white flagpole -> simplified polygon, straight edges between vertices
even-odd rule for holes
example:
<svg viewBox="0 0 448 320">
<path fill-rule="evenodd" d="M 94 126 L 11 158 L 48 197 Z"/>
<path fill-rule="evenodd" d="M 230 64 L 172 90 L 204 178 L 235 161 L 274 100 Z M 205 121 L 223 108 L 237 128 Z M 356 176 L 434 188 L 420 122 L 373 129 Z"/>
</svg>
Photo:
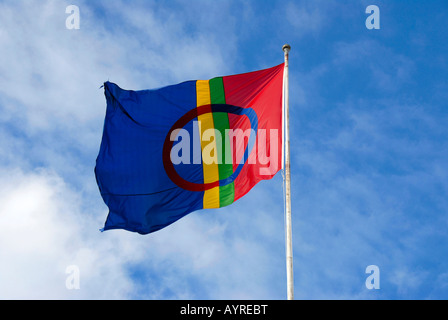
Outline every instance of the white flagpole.
<svg viewBox="0 0 448 320">
<path fill-rule="evenodd" d="M 284 107 L 285 117 L 284 121 L 285 129 L 285 182 L 285 198 L 286 202 L 285 225 L 286 251 L 287 286 L 287 300 L 294 300 L 294 291 L 293 268 L 292 232 L 291 205 L 291 184 L 290 161 L 290 149 L 289 126 L 289 52 L 291 48 L 287 43 L 283 47 L 285 59 L 284 76 Z"/>
</svg>

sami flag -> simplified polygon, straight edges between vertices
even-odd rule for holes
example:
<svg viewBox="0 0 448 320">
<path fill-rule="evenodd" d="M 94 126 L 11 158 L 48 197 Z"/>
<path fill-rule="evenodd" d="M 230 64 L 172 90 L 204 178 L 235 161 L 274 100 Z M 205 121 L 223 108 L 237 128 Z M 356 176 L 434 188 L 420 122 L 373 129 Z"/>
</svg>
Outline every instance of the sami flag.
<svg viewBox="0 0 448 320">
<path fill-rule="evenodd" d="M 190 81 L 153 90 L 133 91 L 125 90 L 110 82 L 104 84 L 107 107 L 102 142 L 94 170 L 101 195 L 110 210 L 103 230 L 122 229 L 143 234 L 154 232 L 165 227 L 196 210 L 226 207 L 247 194 L 259 181 L 271 179 L 283 166 L 283 79 L 284 63 L 272 68 L 243 74 L 220 77 L 205 81 Z"/>
</svg>

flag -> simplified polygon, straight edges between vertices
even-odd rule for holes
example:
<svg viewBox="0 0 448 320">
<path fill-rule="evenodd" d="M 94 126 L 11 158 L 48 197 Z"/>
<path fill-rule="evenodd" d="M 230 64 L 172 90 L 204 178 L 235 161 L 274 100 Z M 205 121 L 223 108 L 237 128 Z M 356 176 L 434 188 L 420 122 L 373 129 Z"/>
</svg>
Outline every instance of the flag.
<svg viewBox="0 0 448 320">
<path fill-rule="evenodd" d="M 103 230 L 120 229 L 146 234 L 162 229 L 193 211 L 220 208 L 230 205 L 245 195 L 260 181 L 271 179 L 283 166 L 283 78 L 284 64 L 267 69 L 243 74 L 219 77 L 208 80 L 189 81 L 153 90 L 130 91 L 122 89 L 114 83 L 106 82 L 104 88 L 107 104 L 102 141 L 96 162 L 95 173 L 101 195 L 109 211 Z"/>
</svg>

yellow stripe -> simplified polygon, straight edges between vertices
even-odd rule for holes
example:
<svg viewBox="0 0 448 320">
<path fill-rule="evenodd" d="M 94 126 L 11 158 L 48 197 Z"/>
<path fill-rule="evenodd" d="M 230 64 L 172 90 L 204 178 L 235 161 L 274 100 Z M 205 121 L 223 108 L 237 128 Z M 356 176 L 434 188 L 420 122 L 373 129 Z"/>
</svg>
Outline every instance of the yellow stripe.
<svg viewBox="0 0 448 320">
<path fill-rule="evenodd" d="M 219 180 L 219 171 L 217 157 L 216 139 L 213 132 L 208 131 L 208 137 L 210 137 L 210 141 L 203 141 L 202 137 L 203 137 L 205 131 L 209 129 L 214 129 L 213 117 L 212 113 L 208 113 L 198 116 L 199 126 L 201 141 L 201 148 L 203 152 L 202 156 L 203 158 L 203 167 L 204 183 L 211 183 Z M 197 81 L 197 106 L 210 105 L 211 103 L 209 81 Z M 204 195 L 203 204 L 204 209 L 218 208 L 220 207 L 219 198 L 219 186 L 205 191 Z M 205 148 L 207 152 L 203 153 Z M 211 153 L 210 150 L 214 150 Z"/>
</svg>

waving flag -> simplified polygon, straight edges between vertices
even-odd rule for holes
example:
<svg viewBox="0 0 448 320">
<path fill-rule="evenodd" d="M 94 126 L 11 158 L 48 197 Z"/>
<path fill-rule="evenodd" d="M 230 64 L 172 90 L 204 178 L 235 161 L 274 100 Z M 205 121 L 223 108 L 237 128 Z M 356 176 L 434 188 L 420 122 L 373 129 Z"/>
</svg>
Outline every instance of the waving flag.
<svg viewBox="0 0 448 320">
<path fill-rule="evenodd" d="M 220 77 L 205 81 L 190 81 L 154 90 L 132 91 L 122 89 L 109 81 L 104 84 L 107 107 L 102 141 L 95 169 L 96 179 L 103 199 L 110 210 L 103 230 L 120 229 L 146 234 L 159 230 L 196 210 L 226 207 L 247 194 L 259 181 L 271 179 L 282 167 L 283 159 L 283 79 L 284 63 L 272 68 L 244 74 Z"/>
</svg>

